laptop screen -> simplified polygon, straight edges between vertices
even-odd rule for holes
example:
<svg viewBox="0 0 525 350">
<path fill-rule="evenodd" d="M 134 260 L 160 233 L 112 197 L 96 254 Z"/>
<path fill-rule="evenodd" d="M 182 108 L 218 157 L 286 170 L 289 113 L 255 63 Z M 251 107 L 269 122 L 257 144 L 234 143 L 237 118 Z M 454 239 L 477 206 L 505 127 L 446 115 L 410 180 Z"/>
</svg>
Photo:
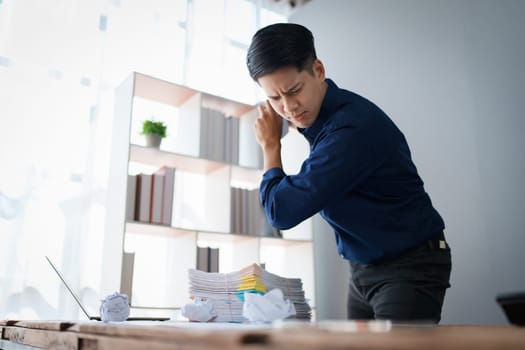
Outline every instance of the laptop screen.
<svg viewBox="0 0 525 350">
<path fill-rule="evenodd" d="M 82 303 L 80 299 L 77 295 L 72 289 L 66 281 L 61 273 L 47 256 L 44 256 L 52 268 L 56 273 L 62 282 L 74 299 L 81 309 L 84 314 L 91 320 L 101 320 L 100 316 L 93 316 L 89 314 L 87 310 Z M 126 321 L 165 321 L 171 319 L 168 317 L 128 317 Z"/>
</svg>

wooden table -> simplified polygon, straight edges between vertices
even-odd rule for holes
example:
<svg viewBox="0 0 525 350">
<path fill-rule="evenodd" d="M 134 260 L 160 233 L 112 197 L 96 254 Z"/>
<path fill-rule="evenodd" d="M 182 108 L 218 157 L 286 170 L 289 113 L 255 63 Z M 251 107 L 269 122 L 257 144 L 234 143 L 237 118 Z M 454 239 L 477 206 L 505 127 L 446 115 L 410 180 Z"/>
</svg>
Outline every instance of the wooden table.
<svg viewBox="0 0 525 350">
<path fill-rule="evenodd" d="M 330 349 L 422 349 L 426 350 L 439 349 L 525 349 L 525 328 L 510 326 L 415 326 L 345 321 L 310 323 L 283 323 L 279 325 L 221 324 L 203 324 L 173 321 L 165 322 L 145 322 L 105 323 L 94 321 L 20 321 L 9 320 L 0 322 L 0 349 L 5 350 L 47 349 L 74 350 L 80 349 L 99 350 L 164 350 L 171 349 L 190 350 L 237 349 L 242 350 L 277 349 L 291 350 Z"/>
</svg>

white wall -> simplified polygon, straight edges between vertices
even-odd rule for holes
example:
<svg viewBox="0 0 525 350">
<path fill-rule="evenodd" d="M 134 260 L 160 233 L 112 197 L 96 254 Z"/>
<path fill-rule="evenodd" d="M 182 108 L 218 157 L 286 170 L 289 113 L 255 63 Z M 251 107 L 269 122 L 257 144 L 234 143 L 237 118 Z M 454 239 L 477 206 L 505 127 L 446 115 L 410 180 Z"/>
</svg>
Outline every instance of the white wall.
<svg viewBox="0 0 525 350">
<path fill-rule="evenodd" d="M 452 284 L 445 301 L 442 323 L 468 323 L 491 324 L 507 323 L 494 298 L 496 294 L 505 291 L 525 290 L 525 252 L 525 187 L 521 180 L 525 178 L 525 138 L 521 135 L 525 130 L 525 118 L 522 107 L 525 96 L 525 1 L 455 0 L 313 0 L 293 14 L 289 21 L 304 24 L 314 33 L 319 58 L 325 63 L 327 74 L 340 86 L 366 96 L 383 108 L 405 133 L 426 188 L 446 223 L 446 234 L 452 247 L 453 261 Z M 337 285 L 346 290 L 347 279 L 339 280 L 329 271 L 341 268 L 340 261 L 327 260 L 325 255 L 337 252 L 317 249 L 317 268 L 325 271 L 323 284 L 332 290 Z M 339 316 L 321 311 L 323 303 L 317 302 L 324 319 Z M 317 240 L 332 236 L 330 231 L 316 233 Z M 330 296 L 327 287 L 317 292 L 318 298 Z M 346 303 L 346 299 L 340 296 L 331 303 Z"/>
</svg>

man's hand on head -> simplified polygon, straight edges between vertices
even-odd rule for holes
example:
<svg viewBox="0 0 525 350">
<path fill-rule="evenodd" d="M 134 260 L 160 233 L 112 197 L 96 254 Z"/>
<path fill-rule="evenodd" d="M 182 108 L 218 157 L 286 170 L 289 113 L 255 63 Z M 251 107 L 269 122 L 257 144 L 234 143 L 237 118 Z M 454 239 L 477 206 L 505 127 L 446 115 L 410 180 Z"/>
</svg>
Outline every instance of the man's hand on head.
<svg viewBox="0 0 525 350">
<path fill-rule="evenodd" d="M 259 116 L 254 125 L 256 139 L 263 149 L 270 148 L 280 147 L 280 141 L 283 119 L 275 111 L 268 100 L 264 105 L 258 105 Z"/>
</svg>

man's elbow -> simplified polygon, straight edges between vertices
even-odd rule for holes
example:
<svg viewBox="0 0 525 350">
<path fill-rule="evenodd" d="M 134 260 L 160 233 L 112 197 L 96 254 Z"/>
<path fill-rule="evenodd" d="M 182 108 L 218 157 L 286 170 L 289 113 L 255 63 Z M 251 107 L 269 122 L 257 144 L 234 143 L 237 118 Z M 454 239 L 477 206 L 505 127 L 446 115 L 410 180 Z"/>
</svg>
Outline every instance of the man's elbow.
<svg viewBox="0 0 525 350">
<path fill-rule="evenodd" d="M 268 221 L 271 226 L 277 229 L 281 230 L 285 230 L 293 228 L 295 226 L 301 222 L 299 221 L 293 220 L 293 218 L 289 215 L 284 214 L 280 215 L 275 215 L 275 213 L 270 214 L 272 215 L 267 215 Z"/>
</svg>

